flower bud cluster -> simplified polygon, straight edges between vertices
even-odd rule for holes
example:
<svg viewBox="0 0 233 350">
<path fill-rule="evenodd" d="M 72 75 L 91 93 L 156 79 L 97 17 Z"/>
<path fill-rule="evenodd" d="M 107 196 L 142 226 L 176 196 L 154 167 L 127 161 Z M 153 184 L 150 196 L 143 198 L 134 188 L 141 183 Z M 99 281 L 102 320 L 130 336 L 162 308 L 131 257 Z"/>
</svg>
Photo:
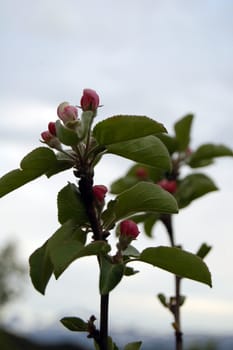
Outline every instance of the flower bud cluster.
<svg viewBox="0 0 233 350">
<path fill-rule="evenodd" d="M 85 136 L 85 127 L 82 126 L 83 121 L 79 120 L 78 115 L 78 107 L 71 105 L 67 102 L 62 102 L 57 109 L 57 114 L 60 120 L 63 122 L 64 126 L 77 132 L 78 136 L 83 133 L 84 134 L 81 136 L 82 140 Z M 99 106 L 99 96 L 94 90 L 90 89 L 84 89 L 83 94 L 80 101 L 80 107 L 84 112 L 89 111 L 93 111 L 93 118 L 96 114 L 97 109 Z M 54 122 L 50 122 L 48 126 L 48 130 L 41 133 L 42 141 L 52 148 L 61 149 L 61 144 L 57 136 L 56 131 L 56 126 Z"/>
<path fill-rule="evenodd" d="M 137 238 L 140 232 L 137 225 L 134 221 L 130 220 L 122 220 L 119 226 L 120 234 L 119 239 L 118 248 L 120 251 L 124 251 L 128 247 L 131 242 Z"/>
<path fill-rule="evenodd" d="M 103 203 L 104 201 L 105 196 L 108 191 L 108 188 L 106 186 L 102 185 L 94 185 L 96 186 L 92 186 L 94 187 L 92 188 L 95 199 L 100 203 Z"/>
<path fill-rule="evenodd" d="M 49 122 L 48 127 L 49 132 L 54 136 L 58 136 L 56 134 L 56 126 L 54 122 Z"/>
<path fill-rule="evenodd" d="M 191 148 L 189 146 L 185 151 L 185 153 L 186 157 L 190 157 L 191 156 L 193 152 Z"/>
<path fill-rule="evenodd" d="M 148 179 L 148 170 L 146 168 L 142 167 L 138 167 L 135 172 L 136 177 L 141 180 L 145 180 Z"/>
<path fill-rule="evenodd" d="M 74 106 L 70 105 L 68 102 L 64 102 L 60 104 L 57 109 L 57 113 L 58 117 L 62 120 L 65 125 L 69 122 L 71 122 L 77 120 L 78 116 L 78 109 Z"/>
<path fill-rule="evenodd" d="M 97 93 L 94 90 L 90 89 L 84 89 L 83 91 L 83 95 L 80 102 L 81 107 L 83 111 L 87 111 L 89 110 L 95 112 L 99 106 L 99 97 Z"/>
<path fill-rule="evenodd" d="M 46 143 L 46 144 L 52 148 L 54 148 L 60 150 L 61 148 L 61 144 L 56 135 L 56 127 L 54 122 L 49 122 L 48 126 L 48 130 L 42 132 L 41 134 L 42 142 Z"/>
<path fill-rule="evenodd" d="M 125 220 L 120 223 L 120 234 L 121 236 L 125 236 L 131 238 L 131 240 L 132 240 L 136 239 L 140 232 L 137 225 L 134 221 L 130 220 Z"/>
<path fill-rule="evenodd" d="M 172 180 L 164 179 L 160 181 L 157 184 L 165 190 L 172 194 L 174 194 L 176 192 L 177 188 L 177 184 L 176 180 Z"/>
<path fill-rule="evenodd" d="M 177 181 L 175 180 L 163 179 L 160 181 L 156 183 L 165 190 L 172 194 L 174 194 L 177 190 Z M 143 181 L 144 180 L 148 180 L 149 178 L 149 174 L 147 169 L 143 167 L 139 167 L 135 170 L 135 174 L 138 179 Z"/>
<path fill-rule="evenodd" d="M 92 187 L 93 194 L 95 203 L 95 206 L 98 212 L 101 213 L 104 207 L 105 203 L 105 197 L 108 191 L 108 188 L 106 186 L 102 185 L 96 185 Z"/>
</svg>

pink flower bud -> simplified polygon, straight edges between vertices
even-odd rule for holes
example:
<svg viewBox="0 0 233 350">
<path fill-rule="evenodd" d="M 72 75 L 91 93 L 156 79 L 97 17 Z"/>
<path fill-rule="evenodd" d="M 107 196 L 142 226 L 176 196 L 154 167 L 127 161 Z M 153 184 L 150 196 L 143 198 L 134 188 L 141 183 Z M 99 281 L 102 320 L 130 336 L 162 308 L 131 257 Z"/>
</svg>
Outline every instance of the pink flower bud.
<svg viewBox="0 0 233 350">
<path fill-rule="evenodd" d="M 80 104 L 83 111 L 87 111 L 90 110 L 94 112 L 96 111 L 99 106 L 99 97 L 97 93 L 94 90 L 90 89 L 84 89 L 83 91 L 83 95 L 81 98 Z"/>
<path fill-rule="evenodd" d="M 177 188 L 177 182 L 174 180 L 170 180 L 164 179 L 160 181 L 157 184 L 165 190 L 173 194 L 174 193 L 176 192 Z"/>
<path fill-rule="evenodd" d="M 186 156 L 188 157 L 193 153 L 191 148 L 189 146 L 185 151 Z"/>
<path fill-rule="evenodd" d="M 52 134 L 48 129 L 47 131 L 45 131 L 41 133 L 41 137 L 44 143 L 45 143 L 52 148 L 54 148 L 58 150 L 62 149 L 61 148 L 61 144 L 57 137 Z"/>
<path fill-rule="evenodd" d="M 54 136 L 56 136 L 56 126 L 54 122 L 50 122 L 48 125 L 48 131 Z"/>
<path fill-rule="evenodd" d="M 63 122 L 65 124 L 68 122 L 76 120 L 78 116 L 78 111 L 76 107 L 71 105 L 70 106 L 68 102 L 64 102 L 60 104 L 57 109 L 57 114 L 58 116 Z"/>
<path fill-rule="evenodd" d="M 126 236 L 132 239 L 132 240 L 136 239 L 139 234 L 140 233 L 137 225 L 134 221 L 130 220 L 125 220 L 120 223 L 120 235 L 122 236 Z"/>
<path fill-rule="evenodd" d="M 140 167 L 136 169 L 135 173 L 136 177 L 137 177 L 141 180 L 149 178 L 148 177 L 148 173 L 147 169 L 143 167 Z"/>
<path fill-rule="evenodd" d="M 106 194 L 108 191 L 107 187 L 103 185 L 96 185 L 94 186 L 93 187 L 93 192 L 94 196 L 98 201 L 99 202 L 103 202 Z"/>
<path fill-rule="evenodd" d="M 49 130 L 42 132 L 41 135 L 42 138 L 45 143 L 49 143 L 54 137 L 55 136 L 51 134 Z"/>
</svg>

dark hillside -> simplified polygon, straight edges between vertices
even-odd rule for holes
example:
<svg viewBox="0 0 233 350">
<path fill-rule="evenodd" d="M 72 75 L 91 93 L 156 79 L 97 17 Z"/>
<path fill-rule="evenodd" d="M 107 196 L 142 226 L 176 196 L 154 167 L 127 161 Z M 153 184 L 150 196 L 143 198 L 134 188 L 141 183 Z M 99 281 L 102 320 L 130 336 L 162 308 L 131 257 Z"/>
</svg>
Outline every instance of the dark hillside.
<svg viewBox="0 0 233 350">
<path fill-rule="evenodd" d="M 49 345 L 43 344 L 43 345 L 35 343 L 25 338 L 1 329 L 0 332 L 0 350 L 86 350 L 82 347 L 66 344 L 59 344 Z"/>
</svg>

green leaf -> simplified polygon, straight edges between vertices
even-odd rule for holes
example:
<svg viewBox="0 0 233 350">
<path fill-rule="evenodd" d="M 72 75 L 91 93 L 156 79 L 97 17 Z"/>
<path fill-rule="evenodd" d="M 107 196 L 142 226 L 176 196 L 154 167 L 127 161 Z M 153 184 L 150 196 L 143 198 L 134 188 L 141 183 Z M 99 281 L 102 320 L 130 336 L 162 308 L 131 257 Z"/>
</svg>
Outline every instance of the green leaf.
<svg viewBox="0 0 233 350">
<path fill-rule="evenodd" d="M 213 164 L 214 162 L 214 160 L 212 159 L 204 159 L 200 160 L 193 162 L 194 161 L 190 162 L 188 160 L 187 164 L 192 168 L 196 168 L 205 167 Z"/>
<path fill-rule="evenodd" d="M 192 174 L 187 176 L 183 179 L 180 181 L 177 192 L 176 193 L 176 197 L 179 207 L 179 208 L 183 208 L 190 204 L 192 201 L 212 191 L 214 191 L 218 190 L 218 189 L 214 183 L 209 177 L 205 175 L 200 173 L 195 173 L 197 174 Z"/>
<path fill-rule="evenodd" d="M 80 250 L 78 255 L 77 258 L 94 255 L 106 255 L 111 249 L 111 247 L 105 242 L 107 241 L 94 241 L 87 245 L 81 250 Z"/>
<path fill-rule="evenodd" d="M 84 321 L 80 318 L 76 317 L 65 317 L 60 320 L 60 321 L 65 327 L 71 331 L 80 332 L 88 332 L 88 323 Z"/>
<path fill-rule="evenodd" d="M 151 214 L 143 213 L 144 214 L 139 214 L 133 215 L 127 218 L 130 220 L 134 220 L 133 221 L 138 224 L 139 223 L 143 223 L 146 219 L 148 215 L 149 215 Z"/>
<path fill-rule="evenodd" d="M 140 256 L 140 260 L 170 272 L 181 277 L 188 278 L 211 286 L 211 276 L 209 271 L 206 265 L 201 258 L 194 254 L 185 251 L 178 248 L 168 247 L 162 247 L 147 248 L 142 252 Z"/>
<path fill-rule="evenodd" d="M 161 124 L 152 119 L 145 116 L 138 116 L 118 115 L 104 120 L 99 123 L 94 127 L 93 131 L 93 135 L 96 139 L 100 145 L 108 145 L 121 142 L 139 138 L 161 132 L 166 132 L 165 127 Z"/>
<path fill-rule="evenodd" d="M 160 292 L 157 296 L 159 301 L 160 301 L 163 306 L 167 308 L 168 306 L 165 295 L 161 293 Z"/>
<path fill-rule="evenodd" d="M 164 174 L 164 170 L 158 168 L 145 165 L 138 163 L 139 164 L 134 164 L 128 171 L 124 177 L 120 178 L 112 183 L 110 191 L 114 194 L 119 194 L 133 186 L 140 181 L 142 181 L 142 179 L 138 178 L 136 174 L 137 174 L 137 169 L 142 168 L 146 169 L 145 170 L 147 174 L 148 172 L 148 179 L 151 181 L 155 182 L 155 183 L 159 181 Z"/>
<path fill-rule="evenodd" d="M 61 152 L 57 152 L 56 155 L 57 160 L 58 161 L 54 162 L 53 167 L 52 167 L 46 172 L 46 176 L 49 178 L 54 175 L 65 170 L 72 168 L 74 165 L 74 161 L 67 155 Z M 69 151 L 66 152 L 69 153 Z M 71 154 L 71 151 L 70 152 Z"/>
<path fill-rule="evenodd" d="M 53 168 L 51 168 L 47 171 L 45 175 L 49 178 L 52 176 L 57 174 L 61 172 L 69 169 L 73 167 L 73 163 L 72 165 L 70 162 L 63 160 L 58 160 L 56 164 L 54 164 Z"/>
<path fill-rule="evenodd" d="M 179 305 L 181 306 L 185 303 L 186 299 L 186 297 L 182 295 L 181 295 L 179 299 Z"/>
<path fill-rule="evenodd" d="M 195 168 L 208 165 L 212 163 L 214 161 L 211 159 L 218 157 L 229 156 L 233 156 L 233 154 L 232 150 L 224 145 L 221 144 L 217 145 L 209 143 L 207 144 L 201 145 L 196 151 L 191 154 L 188 164 L 193 168 Z"/>
<path fill-rule="evenodd" d="M 0 178 L 0 197 L 1 197 L 16 189 L 48 172 L 57 163 L 57 159 L 53 151 L 48 148 L 44 147 L 39 147 L 31 152 L 23 158 L 20 164 L 20 168 L 15 170 L 11 171 Z"/>
<path fill-rule="evenodd" d="M 105 295 L 109 293 L 110 291 L 114 289 L 121 280 L 124 274 L 124 264 L 119 263 L 115 264 L 111 263 L 106 257 L 101 257 L 100 262 L 100 280 L 99 285 L 100 293 L 101 295 Z"/>
<path fill-rule="evenodd" d="M 166 134 L 160 133 L 154 135 L 159 138 L 165 145 L 167 148 L 169 152 L 169 154 L 172 154 L 178 150 L 178 143 L 176 138 Z"/>
<path fill-rule="evenodd" d="M 57 203 L 58 205 L 58 218 L 60 223 L 62 224 L 66 222 L 67 220 L 71 219 L 77 221 L 75 222 L 79 224 L 79 226 L 88 222 L 88 220 L 85 207 L 80 194 L 79 190 L 75 184 L 69 183 L 58 193 Z"/>
<path fill-rule="evenodd" d="M 123 192 L 118 196 L 116 197 L 115 201 L 110 201 L 108 207 L 104 212 L 102 217 L 105 225 L 109 229 L 115 222 L 125 217 L 128 217 L 136 213 L 145 212 L 175 213 L 178 211 L 176 202 L 175 198 L 171 194 L 164 190 L 158 185 L 146 182 L 139 182 L 139 183 L 127 190 Z"/>
<path fill-rule="evenodd" d="M 140 341 L 136 342 L 132 342 L 125 345 L 124 350 L 139 350 L 141 348 L 142 342 Z"/>
<path fill-rule="evenodd" d="M 123 256 L 137 257 L 141 254 L 140 253 L 134 246 L 130 245 L 122 252 Z"/>
<path fill-rule="evenodd" d="M 156 182 L 161 179 L 161 178 L 164 174 L 164 171 L 165 170 L 154 167 L 138 163 L 139 164 L 134 164 L 128 171 L 126 175 L 126 177 L 137 177 L 136 175 L 138 167 L 139 168 L 144 168 L 148 174 L 148 179 L 151 181 Z"/>
<path fill-rule="evenodd" d="M 107 349 L 110 350 L 119 350 L 115 343 L 113 341 L 111 337 L 109 336 L 108 335 L 108 340 Z"/>
<path fill-rule="evenodd" d="M 154 226 L 158 220 L 160 216 L 160 214 L 158 213 L 149 213 L 145 219 L 144 224 L 144 229 L 145 233 L 148 237 L 152 237 L 152 231 Z"/>
<path fill-rule="evenodd" d="M 36 250 L 30 257 L 29 260 L 30 270 L 30 274 L 31 280 L 36 290 L 38 290 L 40 293 L 45 294 L 45 290 L 48 282 L 53 272 L 53 266 L 51 262 L 48 250 L 48 241 L 46 241 L 44 245 Z"/>
<path fill-rule="evenodd" d="M 119 350 L 119 349 L 116 344 L 115 344 L 110 336 L 108 336 L 107 343 L 107 350 Z M 101 350 L 100 346 L 94 339 L 94 342 L 95 350 Z"/>
<path fill-rule="evenodd" d="M 212 247 L 208 245 L 205 243 L 203 243 L 198 250 L 196 254 L 198 256 L 203 259 L 206 257 L 212 248 Z"/>
<path fill-rule="evenodd" d="M 121 178 L 112 183 L 111 186 L 110 192 L 114 194 L 118 194 L 124 191 L 133 186 L 140 181 L 135 177 L 127 176 L 123 178 Z"/>
<path fill-rule="evenodd" d="M 55 278 L 58 278 L 72 262 L 79 258 L 87 256 L 96 255 L 106 254 L 110 250 L 110 246 L 104 241 L 96 241 L 89 244 L 85 246 L 84 245 L 86 239 L 85 234 L 80 228 L 76 226 L 74 222 L 70 220 L 61 226 L 48 241 L 48 250 L 51 261 L 53 265 Z"/>
<path fill-rule="evenodd" d="M 136 274 L 140 272 L 138 270 L 134 270 L 132 267 L 126 266 L 125 267 L 124 272 L 124 276 L 131 276 Z"/>
<path fill-rule="evenodd" d="M 76 145 L 78 144 L 80 140 L 78 136 L 76 131 L 63 125 L 62 124 L 60 120 L 57 120 L 56 123 L 56 130 L 57 136 L 61 143 L 62 143 L 65 145 L 71 146 Z"/>
<path fill-rule="evenodd" d="M 120 143 L 110 144 L 106 146 L 108 153 L 112 153 L 137 162 L 148 165 L 152 166 L 169 171 L 171 168 L 171 163 L 170 156 L 166 147 L 159 139 L 154 136 L 147 136 L 132 140 L 126 141 Z"/>
<path fill-rule="evenodd" d="M 187 148 L 189 144 L 190 140 L 190 134 L 193 118 L 194 117 L 193 114 L 188 114 L 177 122 L 176 122 L 174 126 L 175 130 L 176 138 L 178 145 L 178 150 L 181 151 L 185 151 Z"/>
<path fill-rule="evenodd" d="M 74 222 L 70 220 L 63 224 L 54 234 L 48 241 L 48 249 L 51 261 L 53 265 L 54 269 L 54 274 L 57 279 L 72 262 L 79 257 L 79 253 L 84 247 L 86 239 L 86 233 L 81 230 L 81 228 L 76 226 Z"/>
</svg>

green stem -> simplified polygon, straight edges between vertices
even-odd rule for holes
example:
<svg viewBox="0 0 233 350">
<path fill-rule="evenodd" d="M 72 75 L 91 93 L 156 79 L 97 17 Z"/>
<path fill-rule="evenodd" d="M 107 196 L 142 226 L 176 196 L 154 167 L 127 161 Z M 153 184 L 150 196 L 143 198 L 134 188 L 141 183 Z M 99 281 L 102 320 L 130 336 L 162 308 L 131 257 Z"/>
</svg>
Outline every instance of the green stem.
<svg viewBox="0 0 233 350">
<path fill-rule="evenodd" d="M 83 158 L 80 150 L 79 145 L 75 145 L 74 147 L 73 145 L 73 149 L 78 157 L 79 162 L 82 166 L 83 160 Z"/>
<path fill-rule="evenodd" d="M 60 150 L 59 151 L 67 156 L 71 159 L 75 161 L 77 161 L 76 157 L 71 154 L 68 152 L 62 149 Z"/>
</svg>

